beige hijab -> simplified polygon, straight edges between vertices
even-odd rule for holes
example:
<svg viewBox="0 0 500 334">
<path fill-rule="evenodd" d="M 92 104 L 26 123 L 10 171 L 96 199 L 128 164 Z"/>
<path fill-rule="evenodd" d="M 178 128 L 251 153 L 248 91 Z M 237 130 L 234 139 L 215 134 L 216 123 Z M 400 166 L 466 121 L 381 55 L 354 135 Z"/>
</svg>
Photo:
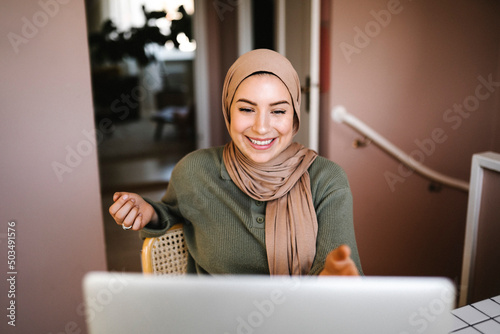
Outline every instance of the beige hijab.
<svg viewBox="0 0 500 334">
<path fill-rule="evenodd" d="M 307 170 L 317 156 L 316 152 L 312 151 L 297 143 L 293 143 L 278 156 L 265 164 L 257 163 L 245 157 L 231 141 L 224 147 L 223 160 L 231 178 L 240 189 L 253 199 L 267 202 L 265 236 L 268 262 L 271 275 L 304 275 L 310 271 L 316 252 L 316 240 L 318 225 L 312 198 L 309 174 Z M 289 91 L 297 118 L 300 123 L 300 83 L 296 72 L 290 62 L 278 53 L 270 50 L 259 49 L 248 52 L 236 60 L 227 73 L 223 87 L 222 102 L 224 116 L 228 130 L 230 121 L 230 107 L 235 93 L 240 83 L 249 76 L 257 72 L 269 72 L 280 78 Z M 298 129 L 298 125 L 294 130 L 294 135 Z"/>
</svg>

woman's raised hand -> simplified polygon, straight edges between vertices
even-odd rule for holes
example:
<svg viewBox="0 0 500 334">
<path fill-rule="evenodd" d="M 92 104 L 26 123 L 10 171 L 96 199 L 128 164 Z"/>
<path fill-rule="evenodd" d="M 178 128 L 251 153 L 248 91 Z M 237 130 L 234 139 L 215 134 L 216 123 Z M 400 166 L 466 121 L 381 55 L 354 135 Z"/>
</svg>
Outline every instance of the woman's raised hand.
<svg viewBox="0 0 500 334">
<path fill-rule="evenodd" d="M 329 253 L 326 258 L 325 263 L 324 269 L 320 273 L 320 275 L 326 275 L 349 276 L 359 276 L 359 272 L 354 262 L 350 257 L 351 251 L 350 247 L 346 245 L 342 245 L 337 248 Z"/>
<path fill-rule="evenodd" d="M 109 207 L 109 212 L 117 224 L 121 225 L 127 229 L 131 228 L 134 230 L 140 230 L 150 222 L 154 223 L 158 221 L 158 217 L 153 207 L 137 194 L 124 192 L 118 192 L 113 195 L 114 203 Z"/>
</svg>

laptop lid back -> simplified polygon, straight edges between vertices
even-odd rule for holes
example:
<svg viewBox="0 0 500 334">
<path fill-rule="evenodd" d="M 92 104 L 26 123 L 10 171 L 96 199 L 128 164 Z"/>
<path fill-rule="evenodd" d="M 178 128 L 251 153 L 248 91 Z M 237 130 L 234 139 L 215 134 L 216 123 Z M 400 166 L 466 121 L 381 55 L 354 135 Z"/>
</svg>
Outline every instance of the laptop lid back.
<svg viewBox="0 0 500 334">
<path fill-rule="evenodd" d="M 253 333 L 319 333 L 354 334 L 358 333 L 403 334 L 414 333 L 441 334 L 451 332 L 451 312 L 455 299 L 455 288 L 448 279 L 439 278 L 365 277 L 361 278 L 345 277 L 278 277 L 274 278 L 259 276 L 213 276 L 159 277 L 136 274 L 104 273 L 91 273 L 84 278 L 84 288 L 88 329 L 90 334 L 135 333 Z"/>
</svg>

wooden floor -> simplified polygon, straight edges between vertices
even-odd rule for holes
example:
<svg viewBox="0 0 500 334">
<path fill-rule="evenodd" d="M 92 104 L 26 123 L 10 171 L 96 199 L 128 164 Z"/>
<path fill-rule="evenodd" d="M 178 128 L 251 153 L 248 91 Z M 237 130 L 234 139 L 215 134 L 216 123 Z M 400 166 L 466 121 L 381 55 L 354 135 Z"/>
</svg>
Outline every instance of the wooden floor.
<svg viewBox="0 0 500 334">
<path fill-rule="evenodd" d="M 99 144 L 99 166 L 101 186 L 103 226 L 105 236 L 108 270 L 124 272 L 141 272 L 140 252 L 142 245 L 142 241 L 139 237 L 139 233 L 134 231 L 126 231 L 116 224 L 109 214 L 108 209 L 112 202 L 113 192 L 122 191 L 134 192 L 154 200 L 160 200 L 165 191 L 172 170 L 176 163 L 186 154 L 194 149 L 194 138 L 179 138 L 174 128 L 164 129 L 164 137 L 159 141 L 154 141 L 154 125 L 148 121 L 140 121 L 140 122 L 117 125 L 114 134 L 106 138 Z"/>
</svg>

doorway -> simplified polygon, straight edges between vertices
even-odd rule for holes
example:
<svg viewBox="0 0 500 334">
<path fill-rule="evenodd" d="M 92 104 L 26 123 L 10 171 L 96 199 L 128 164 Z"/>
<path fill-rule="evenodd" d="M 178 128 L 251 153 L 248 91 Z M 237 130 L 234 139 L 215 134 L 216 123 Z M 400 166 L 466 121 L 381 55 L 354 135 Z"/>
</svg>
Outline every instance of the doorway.
<svg viewBox="0 0 500 334">
<path fill-rule="evenodd" d="M 98 141 L 98 157 L 108 270 L 137 272 L 141 271 L 139 252 L 143 244 L 136 233 L 122 230 L 109 215 L 108 209 L 112 202 L 113 193 L 119 191 L 134 192 L 158 202 L 164 193 L 174 166 L 184 155 L 196 149 L 195 126 L 195 100 L 193 77 L 196 41 L 193 35 L 192 21 L 194 10 L 194 0 L 165 1 L 151 0 L 142 1 L 130 0 L 86 0 L 95 122 Z"/>
<path fill-rule="evenodd" d="M 319 71 L 320 49 L 320 0 L 277 0 L 273 1 L 259 0 L 245 0 L 251 2 L 251 11 L 244 12 L 240 15 L 253 16 L 248 22 L 253 22 L 251 27 L 240 26 L 238 39 L 252 41 L 254 45 L 240 45 L 240 54 L 252 48 L 268 48 L 273 49 L 288 58 L 298 73 L 302 88 L 301 119 L 301 126 L 294 140 L 316 151 L 319 149 Z M 243 11 L 242 6 L 238 9 Z"/>
<path fill-rule="evenodd" d="M 302 90 L 301 117 L 301 126 L 295 138 L 296 141 L 306 146 L 315 151 L 319 151 L 319 69 L 320 47 L 319 43 L 320 35 L 320 0 L 294 0 L 290 1 L 278 0 L 278 13 L 279 23 L 277 29 L 279 51 L 289 59 L 297 71 L 300 79 Z"/>
</svg>

